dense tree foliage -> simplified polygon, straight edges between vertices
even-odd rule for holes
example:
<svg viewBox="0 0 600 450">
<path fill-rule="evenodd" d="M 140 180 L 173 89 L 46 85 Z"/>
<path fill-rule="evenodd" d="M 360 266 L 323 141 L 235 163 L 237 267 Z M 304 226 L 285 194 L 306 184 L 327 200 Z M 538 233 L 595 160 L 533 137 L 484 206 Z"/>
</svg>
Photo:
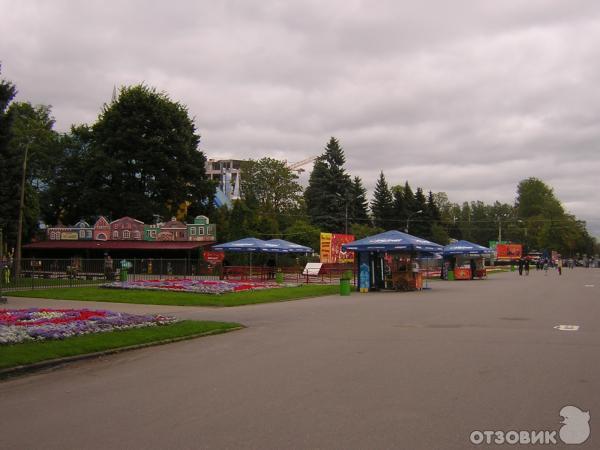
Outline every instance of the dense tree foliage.
<svg viewBox="0 0 600 450">
<path fill-rule="evenodd" d="M 90 218 L 100 214 L 115 218 L 128 215 L 150 223 L 156 213 L 165 219 L 177 215 L 181 218 L 206 212 L 211 208 L 215 185 L 205 177 L 205 156 L 198 149 L 199 137 L 185 107 L 179 103 L 171 101 L 167 95 L 142 85 L 121 88 L 118 98 L 104 107 L 96 123 L 91 126 L 73 129 L 70 135 L 65 137 L 63 151 L 60 159 L 62 163 L 48 189 L 48 203 L 53 208 L 45 212 L 47 216 L 63 217 L 67 221 L 72 221 L 75 214 Z M 73 179 L 73 171 L 84 170 L 85 179 Z"/>
<path fill-rule="evenodd" d="M 309 179 L 309 184 L 305 191 L 306 208 L 312 223 L 319 228 L 333 232 L 341 232 L 345 231 L 347 212 L 350 208 L 351 200 L 352 182 L 344 168 L 345 158 L 343 150 L 336 138 L 331 137 L 325 148 L 325 152 L 316 160 Z"/>
<path fill-rule="evenodd" d="M 387 230 L 393 229 L 396 224 L 394 221 L 394 205 L 392 193 L 389 188 L 383 172 L 381 172 L 376 184 L 371 205 L 371 209 L 373 216 L 374 226 Z"/>
<path fill-rule="evenodd" d="M 45 190 L 50 179 L 58 150 L 58 136 L 53 129 L 54 122 L 49 107 L 41 105 L 35 106 L 25 102 L 16 102 L 10 103 L 16 94 L 16 89 L 11 83 L 3 81 L 0 84 L 0 173 L 0 226 L 3 230 L 4 239 L 10 249 L 16 244 L 22 180 L 25 175 L 23 214 L 23 238 L 26 243 L 37 230 L 40 217 L 40 193 Z"/>
</svg>

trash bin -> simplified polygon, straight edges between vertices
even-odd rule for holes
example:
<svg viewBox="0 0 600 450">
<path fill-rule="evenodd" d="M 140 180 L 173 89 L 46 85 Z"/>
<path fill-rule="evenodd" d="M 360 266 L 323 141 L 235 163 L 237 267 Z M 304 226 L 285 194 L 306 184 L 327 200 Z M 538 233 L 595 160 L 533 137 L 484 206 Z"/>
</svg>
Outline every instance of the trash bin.
<svg viewBox="0 0 600 450">
<path fill-rule="evenodd" d="M 351 292 L 350 287 L 350 280 L 346 278 L 341 278 L 340 281 L 340 295 L 343 296 L 349 296 Z"/>
<path fill-rule="evenodd" d="M 126 282 L 128 278 L 128 270 L 124 268 L 123 267 L 120 271 L 120 281 L 122 282 Z"/>
<path fill-rule="evenodd" d="M 456 280 L 455 279 L 454 272 L 453 270 L 449 270 L 447 273 L 447 280 L 452 281 Z"/>
<path fill-rule="evenodd" d="M 284 277 L 282 272 L 278 271 L 275 275 L 275 280 L 277 284 L 282 284 L 284 280 Z"/>
</svg>

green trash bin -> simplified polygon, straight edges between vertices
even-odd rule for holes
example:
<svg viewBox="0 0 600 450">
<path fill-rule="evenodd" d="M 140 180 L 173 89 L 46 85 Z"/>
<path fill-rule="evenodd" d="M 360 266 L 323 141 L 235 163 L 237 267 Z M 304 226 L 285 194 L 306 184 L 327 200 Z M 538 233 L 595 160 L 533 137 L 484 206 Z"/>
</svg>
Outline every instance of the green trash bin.
<svg viewBox="0 0 600 450">
<path fill-rule="evenodd" d="M 284 277 L 282 272 L 278 271 L 275 275 L 275 280 L 277 284 L 282 284 L 284 280 Z"/>
<path fill-rule="evenodd" d="M 351 292 L 350 285 L 350 280 L 345 278 L 341 278 L 340 281 L 340 295 L 343 296 L 349 296 Z"/>
<path fill-rule="evenodd" d="M 456 280 L 455 279 L 454 272 L 453 270 L 449 270 L 447 273 L 447 280 L 452 281 Z"/>
<path fill-rule="evenodd" d="M 120 281 L 123 282 L 127 282 L 128 276 L 128 270 L 124 268 L 123 267 L 120 271 Z"/>
</svg>

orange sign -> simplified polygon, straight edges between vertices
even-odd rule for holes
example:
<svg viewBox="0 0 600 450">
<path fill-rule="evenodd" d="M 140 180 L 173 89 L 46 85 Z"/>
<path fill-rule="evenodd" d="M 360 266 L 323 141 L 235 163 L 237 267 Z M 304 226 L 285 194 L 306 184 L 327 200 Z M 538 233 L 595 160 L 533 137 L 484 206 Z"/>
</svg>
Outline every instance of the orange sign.
<svg viewBox="0 0 600 450">
<path fill-rule="evenodd" d="M 496 250 L 497 254 L 497 260 L 511 260 L 520 259 L 522 256 L 522 244 L 497 244 Z"/>
</svg>

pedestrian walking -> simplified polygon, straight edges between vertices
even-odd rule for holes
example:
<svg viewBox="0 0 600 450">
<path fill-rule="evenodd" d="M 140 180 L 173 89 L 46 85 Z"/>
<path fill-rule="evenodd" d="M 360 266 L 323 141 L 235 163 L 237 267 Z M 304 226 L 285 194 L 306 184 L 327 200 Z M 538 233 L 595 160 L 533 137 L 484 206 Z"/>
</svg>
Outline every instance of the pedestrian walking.
<svg viewBox="0 0 600 450">
<path fill-rule="evenodd" d="M 563 266 L 562 259 L 559 258 L 557 262 L 557 266 L 558 274 L 561 275 L 562 275 L 562 268 Z"/>
<path fill-rule="evenodd" d="M 547 276 L 549 265 L 549 264 L 547 259 L 544 259 L 543 264 L 544 275 Z"/>
<path fill-rule="evenodd" d="M 524 265 L 525 271 L 525 275 L 528 276 L 529 276 L 530 268 L 530 263 L 529 259 L 525 259 L 525 263 Z"/>
<path fill-rule="evenodd" d="M 518 261 L 518 271 L 520 276 L 524 275 L 523 274 L 523 271 L 524 263 L 522 258 L 521 257 Z"/>
</svg>

